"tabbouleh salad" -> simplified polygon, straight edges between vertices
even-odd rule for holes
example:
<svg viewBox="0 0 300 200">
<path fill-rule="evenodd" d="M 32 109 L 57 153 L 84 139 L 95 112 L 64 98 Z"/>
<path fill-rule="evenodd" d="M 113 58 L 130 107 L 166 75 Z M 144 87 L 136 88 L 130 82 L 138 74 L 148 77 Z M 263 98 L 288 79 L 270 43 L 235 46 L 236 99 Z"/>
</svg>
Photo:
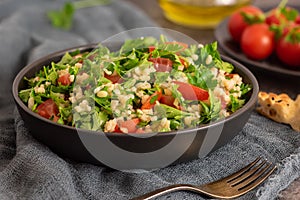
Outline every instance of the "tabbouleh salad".
<svg viewBox="0 0 300 200">
<path fill-rule="evenodd" d="M 162 36 L 159 40 L 151 37 L 147 37 L 130 40 L 126 40 L 118 51 L 112 52 L 105 46 L 99 45 L 92 52 L 82 52 L 78 51 L 66 53 L 59 62 L 44 67 L 32 78 L 24 77 L 29 87 L 19 92 L 19 96 L 28 108 L 42 116 L 57 123 L 95 131 L 129 133 L 164 132 L 199 126 L 228 116 L 243 106 L 246 100 L 244 95 L 251 90 L 251 86 L 244 83 L 240 75 L 233 72 L 234 68 L 232 64 L 222 61 L 217 49 L 217 42 L 205 45 L 188 45 L 184 43 L 173 41 L 168 41 L 166 37 Z"/>
</svg>

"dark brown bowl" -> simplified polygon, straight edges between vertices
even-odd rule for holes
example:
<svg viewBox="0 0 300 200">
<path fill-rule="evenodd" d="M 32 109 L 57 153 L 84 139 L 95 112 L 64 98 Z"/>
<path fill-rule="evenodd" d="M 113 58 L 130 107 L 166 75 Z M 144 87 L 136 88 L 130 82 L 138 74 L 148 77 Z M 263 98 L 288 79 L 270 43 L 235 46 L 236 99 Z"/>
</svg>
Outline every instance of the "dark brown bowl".
<svg viewBox="0 0 300 200">
<path fill-rule="evenodd" d="M 256 78 L 249 70 L 239 63 L 228 57 L 222 56 L 222 59 L 233 64 L 235 68 L 235 72 L 241 75 L 244 82 L 250 84 L 253 88 L 247 98 L 247 103 L 236 112 L 222 120 L 206 125 L 200 127 L 164 133 L 138 135 L 138 137 L 126 134 L 110 133 L 101 133 L 58 124 L 46 119 L 31 111 L 21 100 L 18 95 L 18 91 L 25 88 L 24 77 L 33 77 L 42 67 L 51 63 L 59 61 L 63 55 L 67 52 L 78 50 L 83 51 L 90 51 L 97 46 L 94 44 L 89 44 L 60 51 L 46 56 L 28 65 L 21 70 L 15 78 L 12 88 L 12 93 L 18 109 L 27 127 L 32 135 L 38 140 L 49 147 L 52 151 L 63 157 L 72 159 L 81 162 L 85 162 L 100 165 L 104 165 L 118 170 L 141 169 L 152 169 L 164 167 L 169 165 L 192 160 L 206 155 L 222 146 L 228 142 L 241 131 L 248 119 L 256 103 L 259 87 Z M 113 45 L 110 47 L 113 51 L 117 47 Z"/>
</svg>

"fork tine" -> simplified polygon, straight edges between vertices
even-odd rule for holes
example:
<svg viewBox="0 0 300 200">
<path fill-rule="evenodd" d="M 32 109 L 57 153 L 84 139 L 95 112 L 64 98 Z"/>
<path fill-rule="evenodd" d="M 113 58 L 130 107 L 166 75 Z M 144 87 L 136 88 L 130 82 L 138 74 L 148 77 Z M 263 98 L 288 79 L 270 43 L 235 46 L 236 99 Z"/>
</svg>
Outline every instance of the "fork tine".
<svg viewBox="0 0 300 200">
<path fill-rule="evenodd" d="M 252 163 L 251 163 L 246 166 L 237 172 L 232 174 L 233 175 L 228 175 L 230 176 L 223 178 L 226 180 L 228 181 L 226 182 L 230 182 L 234 180 L 246 172 L 251 168 L 263 158 L 261 157 L 256 158 Z"/>
<path fill-rule="evenodd" d="M 242 188 L 248 185 L 257 179 L 262 175 L 270 168 L 272 164 L 268 162 L 267 162 L 264 167 L 261 168 L 256 171 L 256 173 L 255 173 L 247 178 L 248 179 L 243 179 L 245 180 L 241 182 L 236 185 L 240 188 Z"/>
<path fill-rule="evenodd" d="M 277 167 L 274 165 L 270 165 L 268 168 L 269 171 L 268 171 L 261 176 L 256 178 L 257 179 L 247 185 L 245 185 L 245 186 L 238 189 L 242 194 L 244 194 L 253 189 L 259 185 L 263 182 L 272 174 L 274 170 L 276 170 Z"/>
<path fill-rule="evenodd" d="M 263 160 L 260 164 L 254 167 L 253 165 L 252 168 L 251 168 L 240 176 L 233 180 L 228 182 L 229 184 L 230 182 L 231 186 L 234 186 L 238 184 L 243 181 L 244 181 L 251 176 L 256 173 L 259 169 L 263 167 L 267 161 L 265 160 Z"/>
</svg>

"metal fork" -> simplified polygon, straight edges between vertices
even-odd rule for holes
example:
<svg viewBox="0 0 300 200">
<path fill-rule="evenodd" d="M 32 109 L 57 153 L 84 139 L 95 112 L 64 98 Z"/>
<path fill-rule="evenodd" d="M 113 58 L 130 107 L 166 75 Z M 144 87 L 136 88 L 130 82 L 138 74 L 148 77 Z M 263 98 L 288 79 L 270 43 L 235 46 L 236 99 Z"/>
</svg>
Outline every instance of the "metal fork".
<svg viewBox="0 0 300 200">
<path fill-rule="evenodd" d="M 217 198 L 227 199 L 234 198 L 238 197 L 248 192 L 256 187 L 261 184 L 264 180 L 268 178 L 277 167 L 265 159 L 259 157 L 248 165 L 243 168 L 239 171 L 217 181 L 210 183 L 198 186 L 187 184 L 176 184 L 161 188 L 138 197 L 131 199 L 132 200 L 148 200 L 159 196 L 168 193 L 176 191 L 190 191 L 202 194 L 210 197 Z"/>
</svg>

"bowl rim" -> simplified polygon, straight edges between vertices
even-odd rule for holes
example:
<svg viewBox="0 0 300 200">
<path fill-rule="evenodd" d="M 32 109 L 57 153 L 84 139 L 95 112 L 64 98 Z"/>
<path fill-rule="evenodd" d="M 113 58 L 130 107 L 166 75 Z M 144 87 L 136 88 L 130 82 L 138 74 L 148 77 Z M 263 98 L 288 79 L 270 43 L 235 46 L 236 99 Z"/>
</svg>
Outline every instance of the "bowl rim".
<svg viewBox="0 0 300 200">
<path fill-rule="evenodd" d="M 107 133 L 85 129 L 77 128 L 67 125 L 59 124 L 43 117 L 32 111 L 25 105 L 19 97 L 18 92 L 19 94 L 18 88 L 20 83 L 24 77 L 27 72 L 32 68 L 39 65 L 44 62 L 50 62 L 54 58 L 63 56 L 66 52 L 70 52 L 78 50 L 83 51 L 89 49 L 94 48 L 99 44 L 95 43 L 86 44 L 72 47 L 61 50 L 45 55 L 38 59 L 24 66 L 18 73 L 15 77 L 12 86 L 12 94 L 15 101 L 17 105 L 21 107 L 23 111 L 24 111 L 31 116 L 40 120 L 47 123 L 71 130 L 80 130 L 80 133 L 84 133 L 101 135 L 105 135 L 109 137 L 125 137 L 130 136 L 134 133 L 125 134 L 115 133 Z M 196 132 L 223 124 L 227 121 L 230 121 L 239 116 L 256 104 L 257 100 L 257 96 L 259 91 L 259 85 L 257 80 L 253 73 L 249 69 L 239 62 L 225 55 L 220 54 L 221 58 L 230 63 L 244 73 L 246 77 L 250 80 L 252 88 L 252 93 L 250 97 L 246 103 L 240 108 L 232 114 L 224 118 L 208 124 L 205 124 L 195 127 L 178 130 L 165 132 L 156 132 L 155 137 L 170 135 L 184 134 L 192 132 Z M 153 133 L 142 133 L 146 136 L 152 134 L 153 136 Z"/>
</svg>

